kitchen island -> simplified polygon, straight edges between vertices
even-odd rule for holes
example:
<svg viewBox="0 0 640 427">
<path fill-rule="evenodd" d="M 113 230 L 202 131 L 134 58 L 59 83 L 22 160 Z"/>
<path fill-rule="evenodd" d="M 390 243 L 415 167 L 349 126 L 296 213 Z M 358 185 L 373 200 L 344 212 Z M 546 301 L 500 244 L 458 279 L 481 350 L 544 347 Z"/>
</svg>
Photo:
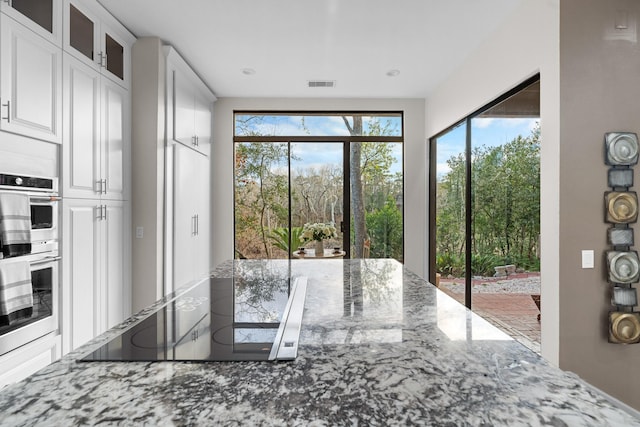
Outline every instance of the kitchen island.
<svg viewBox="0 0 640 427">
<path fill-rule="evenodd" d="M 297 359 L 284 362 L 79 362 L 75 361 L 141 320 L 184 289 L 145 310 L 24 381 L 1 390 L 0 397 L 0 425 L 308 425 L 319 426 L 352 425 L 469 425 L 640 426 L 640 420 L 619 408 L 572 373 L 560 371 L 395 261 L 370 259 L 364 260 L 286 260 L 276 261 L 242 260 L 225 262 L 212 273 L 214 277 L 250 277 L 257 293 L 283 277 L 309 277 Z"/>
</svg>

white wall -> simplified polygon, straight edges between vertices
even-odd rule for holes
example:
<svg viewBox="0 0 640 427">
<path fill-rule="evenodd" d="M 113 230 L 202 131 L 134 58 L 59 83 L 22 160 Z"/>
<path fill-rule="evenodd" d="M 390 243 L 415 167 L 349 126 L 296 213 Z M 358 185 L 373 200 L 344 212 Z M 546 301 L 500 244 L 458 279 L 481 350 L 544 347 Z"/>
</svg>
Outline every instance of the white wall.
<svg viewBox="0 0 640 427">
<path fill-rule="evenodd" d="M 525 0 L 508 21 L 477 49 L 458 70 L 427 99 L 426 110 L 426 137 L 433 136 L 538 72 L 541 74 L 541 224 L 542 290 L 542 341 L 541 345 L 543 356 L 556 365 L 559 363 L 559 239 L 559 132 L 559 0 Z"/>
<path fill-rule="evenodd" d="M 414 271 L 426 277 L 425 253 L 427 244 L 426 225 L 426 148 L 424 130 L 424 99 L 307 99 L 221 98 L 214 105 L 214 137 L 212 149 L 212 266 L 216 266 L 224 260 L 232 259 L 234 254 L 233 217 L 233 110 L 248 110 L 293 111 L 297 110 L 344 111 L 404 111 L 404 154 L 405 252 L 405 264 Z"/>
</svg>

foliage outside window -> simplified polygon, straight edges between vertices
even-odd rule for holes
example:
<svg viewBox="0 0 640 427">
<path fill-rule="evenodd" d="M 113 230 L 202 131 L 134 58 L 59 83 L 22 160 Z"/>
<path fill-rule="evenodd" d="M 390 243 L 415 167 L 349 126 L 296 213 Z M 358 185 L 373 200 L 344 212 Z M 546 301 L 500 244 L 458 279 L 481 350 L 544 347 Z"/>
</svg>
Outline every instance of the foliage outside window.
<svg viewBox="0 0 640 427">
<path fill-rule="evenodd" d="M 235 233 L 236 258 L 286 258 L 301 246 L 300 237 L 304 223 L 334 223 L 340 229 L 340 222 L 349 222 L 351 234 L 349 242 L 352 257 L 362 257 L 365 239 L 371 240 L 371 257 L 391 257 L 402 260 L 403 237 L 402 202 L 403 195 L 401 125 L 401 114 L 371 115 L 347 113 L 340 115 L 269 115 L 237 113 L 235 124 L 236 137 L 235 150 Z M 347 144 L 350 174 L 346 178 L 351 197 L 345 205 L 344 196 L 344 144 Z M 327 240 L 327 246 L 343 246 L 343 237 Z M 305 132 L 312 141 L 305 141 L 305 137 L 278 137 L 287 132 L 294 136 Z M 371 141 L 350 141 L 351 136 L 366 137 L 371 137 Z M 283 142 L 264 139 L 276 136 Z M 350 203 L 351 212 L 344 212 Z"/>
</svg>

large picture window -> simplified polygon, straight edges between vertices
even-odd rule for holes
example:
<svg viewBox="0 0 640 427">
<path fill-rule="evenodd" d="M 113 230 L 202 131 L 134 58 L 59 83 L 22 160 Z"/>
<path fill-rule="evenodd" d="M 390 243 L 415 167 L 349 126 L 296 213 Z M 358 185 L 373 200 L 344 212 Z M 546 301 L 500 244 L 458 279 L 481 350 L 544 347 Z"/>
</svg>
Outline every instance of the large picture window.
<svg viewBox="0 0 640 427">
<path fill-rule="evenodd" d="M 403 176 L 402 113 L 275 113 L 235 112 L 235 165 L 235 256 L 239 258 L 291 258 L 303 247 L 312 248 L 314 243 L 301 239 L 304 225 L 317 223 L 334 225 L 336 229 L 335 235 L 325 241 L 325 248 L 338 248 L 353 258 L 371 257 L 403 259 Z"/>
</svg>

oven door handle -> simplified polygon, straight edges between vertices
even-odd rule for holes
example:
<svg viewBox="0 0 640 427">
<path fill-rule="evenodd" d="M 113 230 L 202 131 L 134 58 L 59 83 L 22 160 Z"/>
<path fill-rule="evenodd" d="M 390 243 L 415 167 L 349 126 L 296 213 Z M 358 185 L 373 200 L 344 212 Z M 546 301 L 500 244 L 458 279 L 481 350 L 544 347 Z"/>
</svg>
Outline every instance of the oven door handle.
<svg viewBox="0 0 640 427">
<path fill-rule="evenodd" d="M 34 261 L 30 262 L 30 265 L 36 265 L 51 262 L 60 260 L 62 258 L 59 256 L 48 256 L 41 259 Z"/>
<path fill-rule="evenodd" d="M 55 196 L 52 196 L 48 197 L 30 197 L 30 201 L 32 202 L 41 203 L 47 203 L 61 201 L 62 199 L 61 197 Z"/>
</svg>

